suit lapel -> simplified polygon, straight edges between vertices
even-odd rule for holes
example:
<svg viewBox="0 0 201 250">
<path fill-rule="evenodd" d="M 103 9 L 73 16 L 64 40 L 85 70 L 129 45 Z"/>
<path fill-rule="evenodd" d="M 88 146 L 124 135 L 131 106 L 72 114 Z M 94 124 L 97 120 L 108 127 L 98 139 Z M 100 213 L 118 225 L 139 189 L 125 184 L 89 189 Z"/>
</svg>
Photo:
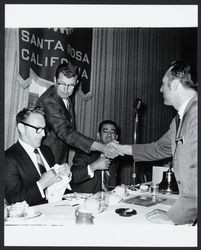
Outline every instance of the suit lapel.
<svg viewBox="0 0 201 250">
<path fill-rule="evenodd" d="M 185 109 L 183 117 L 180 123 L 180 125 L 178 129 L 177 136 L 176 135 L 177 139 L 180 135 L 182 128 L 183 123 L 184 125 L 185 118 L 188 112 L 192 106 L 197 104 L 197 95 L 191 99 L 187 105 Z"/>
<path fill-rule="evenodd" d="M 35 176 L 36 178 L 40 177 L 40 176 L 34 164 L 29 156 L 25 150 L 18 141 L 16 144 L 16 147 L 18 151 L 20 158 L 22 159 L 21 163 L 24 167 L 26 169 L 29 171 L 30 175 Z"/>
</svg>

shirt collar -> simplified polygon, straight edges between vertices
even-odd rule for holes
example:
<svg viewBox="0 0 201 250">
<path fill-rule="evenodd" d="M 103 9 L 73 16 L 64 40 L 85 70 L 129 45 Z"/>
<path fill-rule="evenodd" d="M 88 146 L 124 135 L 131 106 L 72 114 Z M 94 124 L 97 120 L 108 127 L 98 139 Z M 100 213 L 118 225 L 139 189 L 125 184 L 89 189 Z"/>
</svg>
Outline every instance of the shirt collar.
<svg viewBox="0 0 201 250">
<path fill-rule="evenodd" d="M 33 153 L 35 148 L 34 148 L 28 144 L 23 141 L 19 138 L 19 142 L 26 151 L 27 153 L 31 152 L 29 153 Z"/>
<path fill-rule="evenodd" d="M 184 115 L 185 110 L 189 102 L 193 97 L 188 98 L 190 99 L 186 99 L 188 100 L 184 102 L 180 108 L 178 112 L 180 119 L 182 119 Z"/>
</svg>

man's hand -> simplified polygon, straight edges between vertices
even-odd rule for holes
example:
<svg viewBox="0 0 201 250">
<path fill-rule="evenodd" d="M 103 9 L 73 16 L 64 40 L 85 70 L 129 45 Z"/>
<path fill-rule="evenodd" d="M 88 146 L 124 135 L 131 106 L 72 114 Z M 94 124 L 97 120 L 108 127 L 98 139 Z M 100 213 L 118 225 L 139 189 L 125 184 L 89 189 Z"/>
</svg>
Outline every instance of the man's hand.
<svg viewBox="0 0 201 250">
<path fill-rule="evenodd" d="M 108 169 L 109 163 L 110 165 L 110 160 L 103 156 L 102 156 L 97 159 L 97 160 L 90 164 L 91 171 L 93 172 L 97 170 L 104 170 Z"/>
<path fill-rule="evenodd" d="M 43 189 L 44 189 L 50 186 L 56 182 L 60 181 L 61 179 L 60 175 L 59 174 L 55 174 L 57 173 L 52 169 L 50 169 L 50 170 L 46 172 L 42 175 L 40 180 L 38 182 Z"/>
<path fill-rule="evenodd" d="M 107 144 L 106 143 L 103 147 L 102 153 L 103 153 L 105 157 L 109 158 L 113 158 L 112 159 L 118 156 L 119 155 L 123 156 L 124 155 L 120 148 L 118 142 L 116 141 L 112 141 L 114 142 L 111 142 Z"/>
<path fill-rule="evenodd" d="M 105 157 L 113 159 L 114 158 L 118 156 L 119 155 L 123 156 L 125 154 L 120 149 L 118 145 L 119 145 L 117 141 L 114 141 L 107 144 L 103 144 L 99 142 L 94 141 L 91 147 L 91 150 L 94 151 L 99 151 L 103 153 Z"/>
<path fill-rule="evenodd" d="M 60 165 L 59 164 L 55 164 L 53 168 L 55 170 L 56 174 L 59 174 L 61 176 L 68 176 L 70 179 L 72 175 L 70 168 L 70 166 L 66 163 Z"/>
<path fill-rule="evenodd" d="M 167 215 L 167 212 L 163 210 L 159 209 L 156 209 L 152 211 L 147 213 L 146 216 L 147 220 L 148 220 L 153 223 L 164 224 L 174 224 L 169 218 Z"/>
</svg>

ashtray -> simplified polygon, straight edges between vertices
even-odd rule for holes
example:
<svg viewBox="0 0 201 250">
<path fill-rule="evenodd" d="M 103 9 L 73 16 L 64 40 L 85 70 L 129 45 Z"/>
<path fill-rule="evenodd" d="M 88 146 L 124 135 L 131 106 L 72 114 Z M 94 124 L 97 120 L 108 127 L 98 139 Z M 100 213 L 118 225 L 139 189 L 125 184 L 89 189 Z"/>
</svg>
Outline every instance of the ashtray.
<svg viewBox="0 0 201 250">
<path fill-rule="evenodd" d="M 121 216 L 126 217 L 133 216 L 131 215 L 136 215 L 137 214 L 136 210 L 129 208 L 119 208 L 114 211 Z"/>
</svg>

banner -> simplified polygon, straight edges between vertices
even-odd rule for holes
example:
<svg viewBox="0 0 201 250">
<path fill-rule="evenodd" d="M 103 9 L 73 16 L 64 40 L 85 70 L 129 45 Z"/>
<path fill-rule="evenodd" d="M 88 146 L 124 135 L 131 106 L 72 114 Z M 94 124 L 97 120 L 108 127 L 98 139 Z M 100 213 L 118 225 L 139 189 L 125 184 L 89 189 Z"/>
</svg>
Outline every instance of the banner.
<svg viewBox="0 0 201 250">
<path fill-rule="evenodd" d="M 92 41 L 92 36 L 93 28 L 19 28 L 19 74 L 23 81 L 29 82 L 29 80 L 31 77 L 32 70 L 36 76 L 45 81 L 48 81 L 51 85 L 54 80 L 55 72 L 58 65 L 69 60 L 75 65 L 78 66 L 80 75 L 81 83 L 81 89 L 84 94 L 87 94 L 90 90 L 91 59 Z M 28 86 L 25 84 L 26 88 Z"/>
</svg>

